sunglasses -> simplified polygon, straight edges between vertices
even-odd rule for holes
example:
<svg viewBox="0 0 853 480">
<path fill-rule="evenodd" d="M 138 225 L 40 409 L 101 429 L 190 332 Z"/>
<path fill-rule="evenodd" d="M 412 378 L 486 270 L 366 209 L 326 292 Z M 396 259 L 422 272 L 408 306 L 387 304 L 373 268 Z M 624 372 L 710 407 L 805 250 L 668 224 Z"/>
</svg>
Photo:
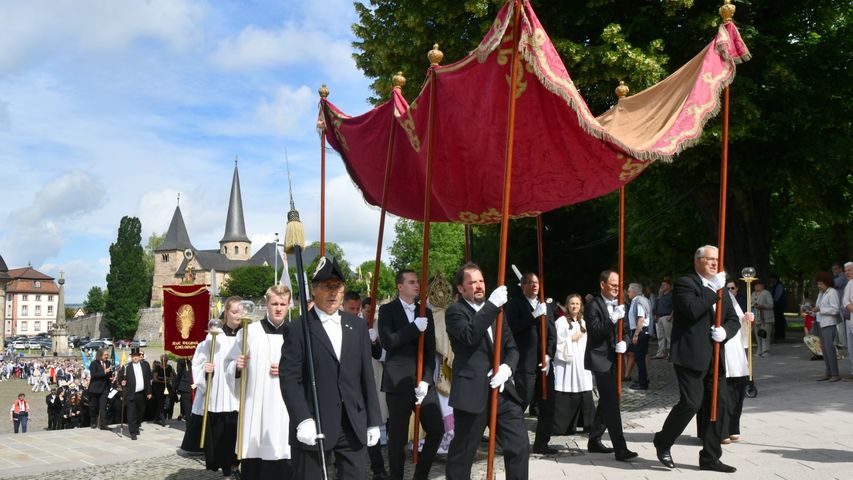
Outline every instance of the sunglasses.
<svg viewBox="0 0 853 480">
<path fill-rule="evenodd" d="M 736 290 L 736 287 L 727 287 L 729 291 L 730 290 Z"/>
</svg>

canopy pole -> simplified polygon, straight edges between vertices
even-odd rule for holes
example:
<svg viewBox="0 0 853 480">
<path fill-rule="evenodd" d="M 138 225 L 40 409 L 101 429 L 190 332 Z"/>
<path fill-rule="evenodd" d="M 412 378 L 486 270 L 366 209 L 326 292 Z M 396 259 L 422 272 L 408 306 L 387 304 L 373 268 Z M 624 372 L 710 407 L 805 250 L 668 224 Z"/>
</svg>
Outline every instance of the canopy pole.
<svg viewBox="0 0 853 480">
<path fill-rule="evenodd" d="M 727 213 L 726 211 L 728 155 L 729 111 L 730 89 L 727 85 L 723 93 L 722 141 L 719 216 L 718 251 L 718 271 L 725 271 L 724 261 Z M 712 394 L 710 410 L 710 422 L 717 422 L 717 398 L 719 383 L 720 344 L 713 341 L 713 367 Z M 722 321 L 723 299 L 725 292 L 725 285 L 717 293 L 718 299 L 716 305 L 715 326 L 720 327 Z M 735 11 L 735 6 L 728 1 L 719 9 L 719 11 L 724 23 L 730 23 Z"/>
<path fill-rule="evenodd" d="M 516 101 L 520 64 L 519 53 L 521 0 L 514 0 L 512 28 L 513 28 L 512 39 L 513 44 L 510 80 L 504 179 L 501 218 L 501 230 L 499 260 L 497 278 L 497 284 L 501 286 L 505 285 L 506 265 L 506 255 L 509 229 L 508 225 L 510 208 L 512 169 L 516 107 Z M 494 480 L 494 460 L 496 441 L 497 406 L 499 389 L 493 388 L 490 392 L 490 403 L 489 436 L 486 480 Z M 494 330 L 494 353 L 492 371 L 496 373 L 499 369 L 501 357 L 503 314 L 503 310 L 499 309 Z"/>
<path fill-rule="evenodd" d="M 396 135 L 396 119 L 392 116 L 390 128 L 389 139 L 384 176 L 380 218 L 375 258 L 374 273 L 371 281 L 369 314 L 367 319 L 368 327 L 372 328 L 374 323 L 377 298 L 376 299 L 380 274 L 381 249 L 384 235 L 384 228 L 387 210 L 387 204 L 389 193 L 389 187 L 393 156 L 394 146 Z M 393 90 L 400 90 L 405 84 L 407 79 L 399 72 L 392 77 Z"/>
<path fill-rule="evenodd" d="M 539 299 L 540 303 L 545 303 L 544 284 L 544 265 L 543 232 L 543 223 L 542 216 L 540 213 L 537 217 L 537 234 L 538 254 L 539 276 Z M 547 331 L 546 322 L 547 313 L 540 316 L 540 364 L 542 368 L 546 368 Z M 541 391 L 542 399 L 547 399 L 548 395 L 547 375 L 548 371 L 540 369 Z"/>
<path fill-rule="evenodd" d="M 468 263 L 472 261 L 471 258 L 472 253 L 471 250 L 471 242 L 472 238 L 471 237 L 472 233 L 470 224 L 464 224 L 465 244 L 465 262 Z"/>
<path fill-rule="evenodd" d="M 420 289 L 419 316 L 426 317 L 429 256 L 431 191 L 434 138 L 434 113 L 436 98 L 436 87 L 437 77 L 436 70 L 443 57 L 443 53 L 439 49 L 438 44 L 434 44 L 433 49 L 428 52 L 427 56 L 430 63 L 430 99 L 428 117 L 427 154 L 426 165 L 426 176 L 424 197 L 423 244 Z M 419 453 L 418 448 L 420 429 L 421 403 L 416 403 L 414 414 L 412 463 L 417 465 Z M 416 387 L 423 379 L 423 372 L 425 333 L 421 331 L 418 337 L 418 351 L 416 371 Z"/>
<path fill-rule="evenodd" d="M 320 196 L 320 230 L 319 255 L 324 257 L 325 253 L 325 192 L 326 142 L 325 135 L 326 131 L 325 118 L 325 112 L 321 109 L 322 121 L 317 123 L 320 130 L 321 163 Z M 327 86 L 323 84 L 318 91 L 321 98 L 321 107 L 324 104 L 329 94 Z"/>
<path fill-rule="evenodd" d="M 624 301 L 624 254 L 625 232 L 624 220 L 625 214 L 625 187 L 621 186 L 619 192 L 619 209 L 618 232 L 618 274 L 619 278 L 618 285 L 618 302 L 621 306 Z M 617 398 L 621 399 L 622 392 L 623 364 L 623 353 L 617 353 L 617 378 L 616 382 Z M 621 79 L 615 90 L 618 99 L 617 103 L 627 96 L 629 92 L 629 87 Z M 623 319 L 617 321 L 617 342 L 623 340 Z"/>
</svg>

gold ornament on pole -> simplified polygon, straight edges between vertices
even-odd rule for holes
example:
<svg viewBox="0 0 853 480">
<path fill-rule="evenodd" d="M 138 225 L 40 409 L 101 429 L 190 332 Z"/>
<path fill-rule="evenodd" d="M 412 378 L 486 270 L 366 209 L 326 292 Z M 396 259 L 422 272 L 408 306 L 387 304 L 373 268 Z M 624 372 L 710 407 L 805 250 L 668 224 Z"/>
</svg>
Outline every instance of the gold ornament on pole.
<svg viewBox="0 0 853 480">
<path fill-rule="evenodd" d="M 620 80 L 618 85 L 615 90 L 615 93 L 619 99 L 623 98 L 627 96 L 629 92 L 629 88 L 625 83 L 623 80 Z"/>
<path fill-rule="evenodd" d="M 208 372 L 206 375 L 206 389 L 203 410 L 202 429 L 200 443 L 200 448 L 204 448 L 205 443 L 206 429 L 208 417 L 208 411 L 211 388 L 211 384 L 214 372 Z M 215 353 L 216 336 L 222 332 L 220 320 L 214 317 L 208 322 L 208 332 L 211 336 L 210 347 L 208 361 L 212 364 Z"/>
<path fill-rule="evenodd" d="M 731 22 L 736 10 L 736 6 L 730 2 L 732 0 L 725 0 L 725 4 L 719 8 L 719 13 L 722 18 L 724 23 Z"/>
<path fill-rule="evenodd" d="M 429 61 L 431 66 L 438 66 L 442 61 L 444 56 L 443 51 L 439 50 L 439 46 L 436 42 L 433 46 L 433 49 L 428 52 L 427 57 Z"/>
<path fill-rule="evenodd" d="M 757 394 L 757 390 L 754 385 L 753 378 L 753 365 L 752 342 L 751 334 L 752 330 L 752 325 L 749 325 L 746 336 L 748 345 L 748 353 L 747 357 L 748 361 L 748 381 L 747 392 L 753 391 L 755 395 L 750 395 L 750 398 L 754 398 Z M 746 301 L 748 311 L 752 312 L 751 285 L 752 283 L 757 280 L 755 267 L 744 267 L 741 273 L 742 275 L 741 280 L 746 283 Z"/>
</svg>

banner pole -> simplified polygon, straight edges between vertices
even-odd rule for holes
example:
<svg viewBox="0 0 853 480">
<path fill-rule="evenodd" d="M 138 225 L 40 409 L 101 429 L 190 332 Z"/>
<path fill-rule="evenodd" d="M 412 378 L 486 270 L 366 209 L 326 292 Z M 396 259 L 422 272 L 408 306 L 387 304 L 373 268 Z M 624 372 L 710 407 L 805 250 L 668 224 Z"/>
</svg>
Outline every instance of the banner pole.
<svg viewBox="0 0 853 480">
<path fill-rule="evenodd" d="M 547 333 L 546 320 L 547 313 L 540 316 L 540 365 L 541 393 L 542 399 L 547 399 L 548 395 L 547 375 L 547 371 L 543 370 L 546 366 Z M 537 217 L 537 235 L 538 253 L 539 275 L 539 299 L 540 303 L 545 303 L 544 284 L 544 259 L 543 236 L 543 223 L 542 216 L 540 213 Z"/>
<path fill-rule="evenodd" d="M 500 247 L 497 280 L 499 286 L 505 285 L 507 243 L 508 239 L 510 202 L 511 194 L 512 167 L 518 78 L 520 66 L 519 56 L 521 0 L 514 0 L 513 4 L 512 39 L 513 44 L 510 80 L 507 131 L 502 202 Z M 490 403 L 489 436 L 486 480 L 494 479 L 494 461 L 496 440 L 498 389 L 490 390 Z M 499 309 L 494 332 L 494 355 L 492 365 L 492 371 L 497 372 L 500 365 L 502 340 L 503 310 Z"/>
<path fill-rule="evenodd" d="M 624 186 L 619 189 L 619 212 L 618 235 L 618 274 L 619 278 L 618 297 L 618 302 L 621 306 L 624 301 L 624 254 L 625 232 L 624 220 L 625 214 L 625 188 Z M 617 398 L 621 399 L 622 391 L 623 365 L 623 353 L 617 353 L 617 377 L 616 382 Z M 617 342 L 622 341 L 624 328 L 623 319 L 619 319 L 617 323 Z"/>
<path fill-rule="evenodd" d="M 325 138 L 326 130 L 324 105 L 329 94 L 329 90 L 324 83 L 318 91 L 320 97 L 321 115 L 322 121 L 318 122 L 318 127 L 320 131 L 321 161 L 320 209 L 320 230 L 319 253 L 321 257 L 325 255 L 325 178 L 326 156 L 326 142 Z"/>
</svg>

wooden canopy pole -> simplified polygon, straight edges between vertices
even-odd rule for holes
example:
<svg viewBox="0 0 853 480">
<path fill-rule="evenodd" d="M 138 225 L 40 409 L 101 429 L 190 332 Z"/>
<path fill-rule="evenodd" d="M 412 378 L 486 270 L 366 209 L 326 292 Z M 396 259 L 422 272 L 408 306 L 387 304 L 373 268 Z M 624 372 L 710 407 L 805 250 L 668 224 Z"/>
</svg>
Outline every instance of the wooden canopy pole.
<svg viewBox="0 0 853 480">
<path fill-rule="evenodd" d="M 324 257 L 325 253 L 325 170 L 326 164 L 325 160 L 326 150 L 326 144 L 325 135 L 326 129 L 324 112 L 320 111 L 323 116 L 323 119 L 318 126 L 320 130 L 321 156 L 321 160 L 320 213 L 320 230 L 319 255 Z M 321 98 L 321 106 L 324 104 L 329 94 L 327 86 L 323 84 L 318 91 Z"/>
<path fill-rule="evenodd" d="M 387 204 L 389 193 L 389 187 L 393 156 L 393 152 L 396 135 L 396 119 L 392 116 L 386 160 L 386 164 L 383 183 L 379 229 L 377 241 L 374 270 L 373 276 L 371 280 L 370 306 L 367 321 L 369 328 L 372 328 L 374 323 L 378 284 L 380 273 L 381 250 L 384 234 L 384 228 L 387 210 Z M 399 90 L 405 85 L 406 80 L 401 71 L 392 77 L 393 89 Z"/>
<path fill-rule="evenodd" d="M 625 187 L 621 186 L 619 192 L 619 209 L 618 232 L 618 304 L 622 305 L 624 301 L 624 254 L 625 232 L 624 219 L 625 221 Z M 617 376 L 616 382 L 617 398 L 621 399 L 622 390 L 623 366 L 623 353 L 617 353 L 617 364 L 616 368 Z M 628 86 L 621 80 L 615 90 L 618 100 L 620 100 L 628 95 L 629 90 Z M 622 341 L 623 337 L 623 319 L 617 321 L 617 342 Z"/>
<path fill-rule="evenodd" d="M 730 89 L 727 85 L 723 92 L 722 141 L 719 214 L 718 253 L 718 265 L 719 271 L 724 271 L 725 265 L 724 260 L 727 212 L 726 212 L 728 152 L 729 113 Z M 715 422 L 717 418 L 717 398 L 719 379 L 720 347 L 719 342 L 713 342 L 713 373 L 710 421 Z M 722 321 L 723 299 L 725 292 L 725 286 L 717 292 L 718 298 L 716 306 L 715 326 L 720 327 Z M 728 1 L 719 10 L 724 23 L 730 23 L 735 11 L 735 6 Z"/>
<path fill-rule="evenodd" d="M 471 250 L 471 224 L 464 224 L 465 244 L 465 262 L 467 263 L 472 261 L 471 258 L 472 253 Z"/>
<path fill-rule="evenodd" d="M 542 216 L 540 213 L 537 217 L 537 233 L 538 255 L 539 277 L 539 299 L 540 303 L 545 303 L 544 286 L 544 265 L 543 232 L 543 225 Z M 547 336 L 546 318 L 547 313 L 540 317 L 540 365 L 545 368 L 546 362 Z M 547 371 L 540 369 L 541 391 L 542 399 L 547 399 L 548 394 L 547 375 Z"/>
<path fill-rule="evenodd" d="M 513 44 L 510 80 L 504 179 L 502 201 L 500 247 L 497 280 L 499 286 L 505 285 L 506 265 L 506 256 L 509 228 L 508 224 L 510 207 L 514 134 L 518 80 L 520 65 L 519 52 L 521 0 L 514 0 L 512 27 L 512 40 Z M 489 441 L 488 446 L 487 469 L 486 480 L 494 480 L 494 460 L 496 440 L 497 407 L 499 388 L 492 388 L 490 394 Z M 499 309 L 494 330 L 494 353 L 492 371 L 497 374 L 501 361 L 503 310 Z"/>
<path fill-rule="evenodd" d="M 438 44 L 434 44 L 433 49 L 429 51 L 427 56 L 430 63 L 430 99 L 428 121 L 426 177 L 424 197 L 423 244 L 420 289 L 419 316 L 424 318 L 426 314 L 429 257 L 431 192 L 434 137 L 434 111 L 436 100 L 436 87 L 437 77 L 436 70 L 444 55 L 438 48 Z M 412 461 L 417 465 L 419 452 L 418 448 L 420 432 L 420 425 L 421 405 L 416 403 L 414 415 Z M 416 374 L 416 386 L 420 384 L 423 378 L 425 332 L 420 332 L 418 339 L 418 350 Z"/>
</svg>

